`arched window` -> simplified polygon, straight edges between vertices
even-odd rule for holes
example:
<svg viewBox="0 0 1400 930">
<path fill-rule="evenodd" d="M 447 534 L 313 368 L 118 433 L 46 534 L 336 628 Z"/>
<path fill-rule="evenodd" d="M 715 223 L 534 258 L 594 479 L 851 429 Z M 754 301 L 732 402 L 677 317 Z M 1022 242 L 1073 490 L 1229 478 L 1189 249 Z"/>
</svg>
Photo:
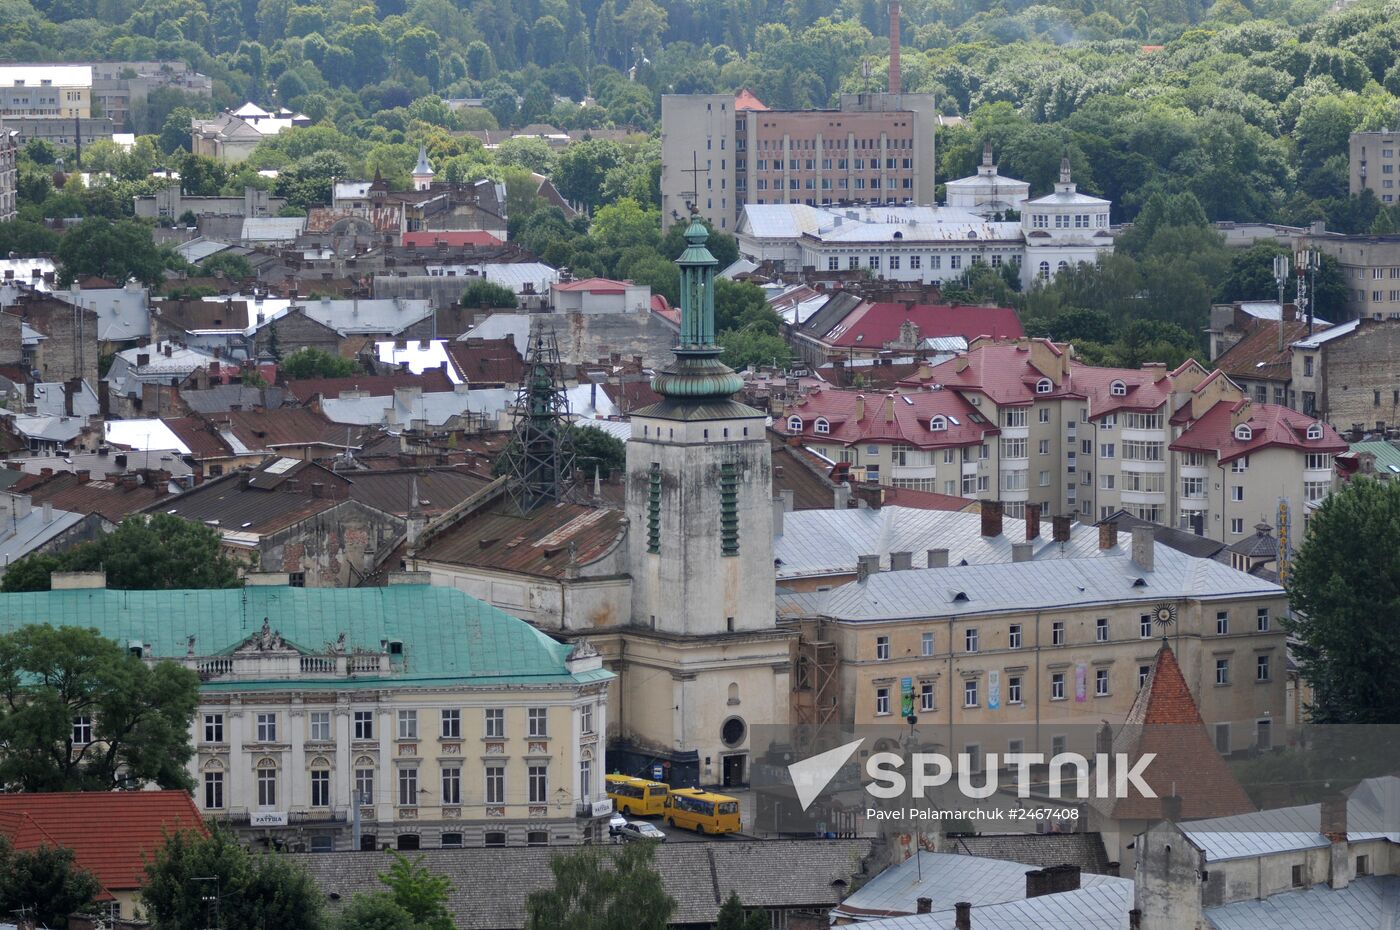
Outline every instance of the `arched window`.
<svg viewBox="0 0 1400 930">
<path fill-rule="evenodd" d="M 1037 394 L 1047 394 L 1052 392 L 1053 388 L 1053 383 L 1047 378 L 1043 378 L 1036 382 L 1035 390 Z"/>
<path fill-rule="evenodd" d="M 1039 263 L 1039 268 L 1038 274 L 1041 280 L 1048 280 L 1050 273 L 1050 266 L 1048 261 L 1043 261 Z"/>
<path fill-rule="evenodd" d="M 1309 440 L 1320 440 L 1324 434 L 1320 424 L 1314 423 L 1307 428 L 1306 438 Z"/>
<path fill-rule="evenodd" d="M 728 685 L 727 692 L 727 703 L 730 705 L 737 705 L 740 703 L 739 692 L 739 687 L 737 683 L 732 682 Z"/>
<path fill-rule="evenodd" d="M 931 431 L 945 431 L 948 426 L 947 419 L 941 415 L 937 415 L 930 418 L 928 429 Z"/>
<path fill-rule="evenodd" d="M 789 416 L 787 423 L 788 431 L 796 433 L 800 433 L 803 429 L 803 422 L 800 416 Z"/>
<path fill-rule="evenodd" d="M 1063 271 L 1067 266 L 1067 262 L 1062 260 L 1057 263 L 1057 271 Z"/>
<path fill-rule="evenodd" d="M 1110 392 L 1111 396 L 1125 396 L 1127 392 L 1127 387 L 1124 381 L 1116 380 L 1110 383 Z"/>
<path fill-rule="evenodd" d="M 1237 440 L 1244 441 L 1248 441 L 1252 439 L 1252 429 L 1246 424 L 1241 423 L 1234 429 L 1234 435 Z"/>
<path fill-rule="evenodd" d="M 824 418 L 818 417 L 814 423 L 814 431 L 816 434 L 827 435 L 830 431 L 830 423 Z"/>
</svg>

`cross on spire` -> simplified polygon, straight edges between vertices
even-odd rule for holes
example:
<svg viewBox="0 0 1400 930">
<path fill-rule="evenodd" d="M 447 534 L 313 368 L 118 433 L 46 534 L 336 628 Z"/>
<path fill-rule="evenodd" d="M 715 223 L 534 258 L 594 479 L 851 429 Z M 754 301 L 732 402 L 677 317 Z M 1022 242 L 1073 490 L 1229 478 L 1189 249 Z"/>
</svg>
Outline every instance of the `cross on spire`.
<svg viewBox="0 0 1400 930">
<path fill-rule="evenodd" d="M 693 215 L 698 209 L 698 176 L 702 170 L 698 168 L 698 153 L 692 152 L 692 158 L 693 164 L 691 169 L 682 169 L 682 173 L 691 174 L 692 189 L 680 192 L 684 195 L 690 195 L 686 202 Z M 708 166 L 704 172 L 708 173 Z"/>
</svg>

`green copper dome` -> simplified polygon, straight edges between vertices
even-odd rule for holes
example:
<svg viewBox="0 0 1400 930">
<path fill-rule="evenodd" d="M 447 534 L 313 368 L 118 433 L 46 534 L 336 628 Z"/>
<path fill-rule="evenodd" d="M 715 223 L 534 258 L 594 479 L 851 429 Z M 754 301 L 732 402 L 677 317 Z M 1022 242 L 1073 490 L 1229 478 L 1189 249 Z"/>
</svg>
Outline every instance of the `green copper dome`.
<svg viewBox="0 0 1400 930">
<path fill-rule="evenodd" d="M 681 322 L 675 361 L 652 380 L 653 389 L 663 396 L 677 401 L 700 402 L 730 397 L 743 388 L 743 381 L 735 372 L 718 359 L 723 350 L 715 341 L 714 306 L 714 275 L 718 262 L 706 247 L 709 231 L 698 217 L 693 217 L 684 234 L 688 246 L 676 260 L 680 268 L 681 292 L 680 298 Z"/>
</svg>

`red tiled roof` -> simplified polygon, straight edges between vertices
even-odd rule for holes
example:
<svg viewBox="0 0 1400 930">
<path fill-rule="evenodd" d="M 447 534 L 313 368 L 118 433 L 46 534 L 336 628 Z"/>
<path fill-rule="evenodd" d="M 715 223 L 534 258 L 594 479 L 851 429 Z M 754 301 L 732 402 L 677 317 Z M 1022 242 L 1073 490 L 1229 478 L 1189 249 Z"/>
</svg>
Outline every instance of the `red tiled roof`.
<svg viewBox="0 0 1400 930">
<path fill-rule="evenodd" d="M 164 423 L 189 450 L 191 455 L 198 459 L 205 459 L 227 457 L 232 454 L 232 450 L 203 418 L 196 416 L 163 419 Z"/>
<path fill-rule="evenodd" d="M 941 493 L 889 486 L 884 488 L 882 506 L 899 506 L 917 509 L 956 512 L 968 511 L 980 506 L 979 501 L 973 499 L 947 495 Z"/>
<path fill-rule="evenodd" d="M 811 391 L 774 419 L 774 432 L 787 436 L 799 435 L 814 442 L 832 441 L 847 445 L 870 442 L 908 444 L 920 448 L 959 447 L 980 444 L 986 436 L 999 430 L 955 391 L 920 391 L 901 394 L 832 389 Z M 930 420 L 943 417 L 944 429 L 930 430 Z M 827 432 L 817 432 L 818 423 L 821 419 L 827 423 Z M 792 429 L 793 418 L 801 419 L 800 429 Z"/>
<path fill-rule="evenodd" d="M 1271 404 L 1254 404 L 1247 400 L 1237 402 L 1219 401 L 1196 420 L 1189 423 L 1181 434 L 1169 447 L 1174 451 L 1198 451 L 1212 453 L 1222 465 L 1261 449 L 1273 447 L 1293 448 L 1301 452 L 1336 453 L 1346 452 L 1349 446 L 1330 425 L 1289 408 Z M 1239 425 L 1249 425 L 1249 439 L 1240 439 L 1236 432 Z M 1321 438 L 1308 440 L 1307 431 L 1314 426 L 1321 427 Z M 1234 413 L 1246 409 L 1249 417 L 1236 424 Z"/>
<path fill-rule="evenodd" d="M 920 339 L 959 336 L 969 341 L 979 336 L 990 336 L 996 338 L 1021 338 L 1024 334 L 1019 318 L 1014 309 L 1001 307 L 889 303 L 867 303 L 858 307 L 823 337 L 831 346 L 879 349 L 899 338 L 901 325 L 907 320 L 918 326 Z"/>
<path fill-rule="evenodd" d="M 1070 382 L 1074 392 L 1088 398 L 1090 417 L 1096 420 L 1102 417 L 1122 410 L 1137 411 L 1154 411 L 1163 405 L 1171 395 L 1173 384 L 1172 377 L 1189 365 L 1197 364 L 1192 361 L 1169 373 L 1163 365 L 1145 366 L 1139 369 L 1094 367 L 1076 363 L 1071 365 Z M 1112 393 L 1115 382 L 1123 385 L 1124 393 L 1120 395 Z"/>
<path fill-rule="evenodd" d="M 77 865 L 91 872 L 106 892 L 132 891 L 143 885 L 145 863 L 165 841 L 165 834 L 186 829 L 207 836 L 206 827 L 190 796 L 181 790 L 149 791 L 32 793 L 0 794 L 0 830 L 18 850 L 31 850 L 45 844 L 73 849 Z"/>
<path fill-rule="evenodd" d="M 734 110 L 737 111 L 749 110 L 762 111 L 770 109 L 747 88 L 743 88 L 735 95 Z"/>
<path fill-rule="evenodd" d="M 423 248 L 432 247 L 440 243 L 452 247 L 463 247 L 468 246 L 481 247 L 500 246 L 504 243 L 497 237 L 488 232 L 479 230 L 448 230 L 428 231 L 405 232 L 402 237 L 402 244 L 407 247 Z"/>
<path fill-rule="evenodd" d="M 1164 818 L 1163 799 L 1174 794 L 1182 798 L 1182 820 L 1210 818 L 1250 812 L 1257 809 L 1213 744 L 1172 649 L 1164 640 L 1155 658 L 1153 668 L 1129 711 L 1114 750 L 1136 760 L 1149 753 L 1156 754 L 1141 776 L 1158 797 L 1148 799 L 1130 791 L 1130 796 L 1117 800 L 1112 809 L 1115 820 L 1135 819 L 1156 820 Z"/>
<path fill-rule="evenodd" d="M 344 391 L 361 391 L 373 396 L 389 396 L 398 388 L 420 387 L 424 393 L 450 392 L 454 389 L 451 379 L 439 368 L 430 368 L 420 374 L 396 373 L 385 375 L 357 375 L 339 378 L 313 378 L 289 380 L 285 386 L 289 397 L 298 402 L 305 403 L 317 396 L 333 399 L 338 397 Z"/>
<path fill-rule="evenodd" d="M 450 341 L 446 343 L 446 351 L 460 374 L 468 384 L 514 384 L 520 382 L 524 368 L 524 361 L 510 336 L 498 339 L 469 338 L 465 341 Z"/>
<path fill-rule="evenodd" d="M 1060 397 L 1074 395 L 1063 385 L 1055 385 L 1054 373 L 1042 371 L 1032 363 L 1032 351 L 1027 343 L 1000 343 L 980 346 L 964 354 L 934 366 L 924 375 L 916 375 L 901 382 L 904 386 L 935 385 L 983 394 L 999 406 L 1031 403 L 1037 397 Z M 1036 384 L 1046 377 L 1053 381 L 1050 393 L 1037 395 Z M 1064 348 L 1046 340 L 1041 340 L 1057 358 L 1063 355 Z"/>
<path fill-rule="evenodd" d="M 680 323 L 680 313 L 678 309 L 671 307 L 663 294 L 653 294 L 651 299 L 650 308 L 651 312 L 677 325 Z"/>
<path fill-rule="evenodd" d="M 588 292 L 598 294 L 623 294 L 630 281 L 619 281 L 597 277 L 593 277 L 570 282 L 556 283 L 552 285 L 553 290 L 565 292 Z"/>
</svg>

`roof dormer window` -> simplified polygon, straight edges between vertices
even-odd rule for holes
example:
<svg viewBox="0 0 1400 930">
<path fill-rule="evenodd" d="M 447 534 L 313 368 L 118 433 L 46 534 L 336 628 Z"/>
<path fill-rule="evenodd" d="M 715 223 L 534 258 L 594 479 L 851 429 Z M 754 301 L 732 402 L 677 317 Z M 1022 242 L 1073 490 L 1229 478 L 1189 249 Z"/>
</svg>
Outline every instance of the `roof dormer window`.
<svg viewBox="0 0 1400 930">
<path fill-rule="evenodd" d="M 1309 440 L 1319 440 L 1323 438 L 1323 431 L 1321 425 L 1316 422 L 1308 427 L 1306 437 Z"/>
<path fill-rule="evenodd" d="M 800 433 L 803 429 L 803 422 L 800 416 L 793 415 L 789 417 L 787 421 L 787 426 L 789 431 L 795 433 Z"/>
<path fill-rule="evenodd" d="M 1047 378 L 1042 378 L 1035 384 L 1035 392 L 1038 394 L 1050 394 L 1053 390 L 1053 383 Z"/>
<path fill-rule="evenodd" d="M 814 423 L 814 433 L 822 435 L 827 435 L 830 431 L 830 426 L 829 421 L 822 417 L 818 417 Z"/>
<path fill-rule="evenodd" d="M 1127 387 L 1126 383 L 1120 380 L 1114 380 L 1110 385 L 1110 392 L 1111 396 L 1121 397 L 1126 395 L 1127 391 Z"/>
<path fill-rule="evenodd" d="M 928 428 L 931 431 L 945 431 L 948 427 L 948 421 L 943 415 L 937 415 L 930 418 Z"/>
<path fill-rule="evenodd" d="M 1240 441 L 1250 441 L 1252 438 L 1252 428 L 1247 424 L 1242 423 L 1237 426 L 1234 431 L 1235 438 Z"/>
</svg>

